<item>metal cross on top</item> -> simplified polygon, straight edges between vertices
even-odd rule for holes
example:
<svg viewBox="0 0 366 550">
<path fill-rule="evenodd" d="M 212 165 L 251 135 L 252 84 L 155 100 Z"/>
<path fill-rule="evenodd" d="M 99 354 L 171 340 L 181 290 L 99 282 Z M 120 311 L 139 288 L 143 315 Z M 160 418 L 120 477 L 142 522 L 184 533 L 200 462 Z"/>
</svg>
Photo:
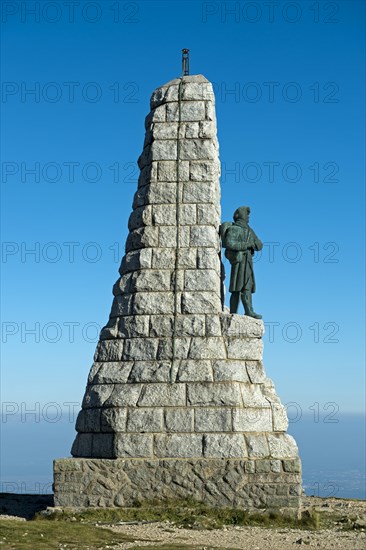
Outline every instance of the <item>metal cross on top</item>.
<svg viewBox="0 0 366 550">
<path fill-rule="evenodd" d="M 189 75 L 189 49 L 182 49 L 182 75 L 185 76 Z"/>
</svg>

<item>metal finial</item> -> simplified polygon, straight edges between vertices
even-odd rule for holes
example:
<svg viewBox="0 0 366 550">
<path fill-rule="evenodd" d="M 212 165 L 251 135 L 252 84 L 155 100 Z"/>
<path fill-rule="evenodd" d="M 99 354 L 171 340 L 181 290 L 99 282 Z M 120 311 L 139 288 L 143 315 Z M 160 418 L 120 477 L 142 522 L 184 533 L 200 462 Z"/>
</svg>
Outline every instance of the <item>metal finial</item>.
<svg viewBox="0 0 366 550">
<path fill-rule="evenodd" d="M 182 49 L 182 75 L 185 76 L 189 75 L 189 49 Z"/>
</svg>

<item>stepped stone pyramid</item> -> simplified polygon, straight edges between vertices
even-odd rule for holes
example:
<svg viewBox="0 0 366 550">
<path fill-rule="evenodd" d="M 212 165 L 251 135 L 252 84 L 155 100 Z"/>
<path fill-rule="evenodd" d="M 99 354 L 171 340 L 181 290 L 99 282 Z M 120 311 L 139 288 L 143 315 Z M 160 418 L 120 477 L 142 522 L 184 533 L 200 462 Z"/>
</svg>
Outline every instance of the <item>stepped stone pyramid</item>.
<svg viewBox="0 0 366 550">
<path fill-rule="evenodd" d="M 76 428 L 78 433 L 72 448 L 73 458 L 56 460 L 54 464 L 55 505 L 64 506 L 132 506 L 148 500 L 193 499 L 217 506 L 237 506 L 247 509 L 268 508 L 299 512 L 301 490 L 301 466 L 295 441 L 286 432 L 288 423 L 285 410 L 263 368 L 262 351 L 263 322 L 246 316 L 229 314 L 223 303 L 219 234 L 220 216 L 220 172 L 213 87 L 202 75 L 177 78 L 154 91 L 151 100 L 151 113 L 147 116 L 144 148 L 138 162 L 141 171 L 128 225 L 129 233 L 118 279 L 113 289 L 114 298 L 108 323 L 101 332 Z"/>
</svg>

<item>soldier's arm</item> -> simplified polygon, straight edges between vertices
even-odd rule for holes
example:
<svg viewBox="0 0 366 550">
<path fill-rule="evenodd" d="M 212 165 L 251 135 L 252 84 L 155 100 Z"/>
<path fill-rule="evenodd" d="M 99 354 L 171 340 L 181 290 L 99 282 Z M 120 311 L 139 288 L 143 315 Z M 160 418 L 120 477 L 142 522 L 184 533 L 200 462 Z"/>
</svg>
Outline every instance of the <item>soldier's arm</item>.
<svg viewBox="0 0 366 550">
<path fill-rule="evenodd" d="M 251 248 L 255 250 L 255 251 L 259 251 L 262 250 L 263 246 L 263 244 L 259 238 L 257 236 L 253 230 L 251 230 Z"/>
</svg>

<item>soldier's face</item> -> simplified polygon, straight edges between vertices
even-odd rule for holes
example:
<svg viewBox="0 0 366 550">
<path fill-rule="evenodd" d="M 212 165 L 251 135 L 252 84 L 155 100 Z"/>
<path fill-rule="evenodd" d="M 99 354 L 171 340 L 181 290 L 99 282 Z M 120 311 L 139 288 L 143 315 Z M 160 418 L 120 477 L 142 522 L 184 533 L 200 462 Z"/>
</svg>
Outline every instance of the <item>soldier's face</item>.
<svg viewBox="0 0 366 550">
<path fill-rule="evenodd" d="M 245 209 L 242 213 L 242 219 L 246 222 L 250 221 L 249 220 L 249 217 L 250 213 L 246 210 Z"/>
</svg>

